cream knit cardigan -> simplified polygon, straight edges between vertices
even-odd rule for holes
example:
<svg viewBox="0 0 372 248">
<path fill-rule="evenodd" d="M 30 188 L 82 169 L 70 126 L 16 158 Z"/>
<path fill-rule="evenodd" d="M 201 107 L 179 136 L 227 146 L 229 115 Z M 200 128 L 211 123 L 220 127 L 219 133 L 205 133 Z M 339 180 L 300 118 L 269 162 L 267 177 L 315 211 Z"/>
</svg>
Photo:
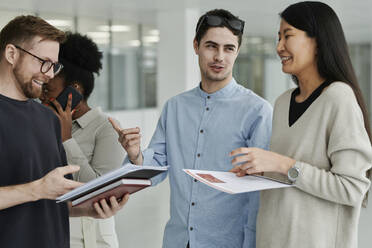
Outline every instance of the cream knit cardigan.
<svg viewBox="0 0 372 248">
<path fill-rule="evenodd" d="M 341 82 L 335 82 L 326 88 L 297 121 L 290 128 L 288 124 L 290 97 L 293 89 L 286 92 L 277 99 L 274 110 L 271 150 L 297 160 L 296 165 L 300 170 L 300 175 L 293 188 L 278 189 L 261 191 L 260 207 L 257 222 L 257 248 L 357 248 L 358 224 L 362 200 L 370 185 L 370 181 L 366 177 L 366 171 L 371 168 L 372 156 L 372 148 L 367 134 L 364 127 L 363 116 L 352 89 L 346 84 Z"/>
</svg>

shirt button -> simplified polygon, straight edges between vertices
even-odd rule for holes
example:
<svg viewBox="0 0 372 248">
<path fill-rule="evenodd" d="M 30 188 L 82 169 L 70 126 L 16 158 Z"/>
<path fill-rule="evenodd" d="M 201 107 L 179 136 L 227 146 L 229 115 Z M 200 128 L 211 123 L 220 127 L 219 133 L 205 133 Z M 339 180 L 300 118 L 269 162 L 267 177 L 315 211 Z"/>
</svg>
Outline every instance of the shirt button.
<svg viewBox="0 0 372 248">
<path fill-rule="evenodd" d="M 194 182 L 197 182 L 197 179 L 194 179 Z"/>
<path fill-rule="evenodd" d="M 194 206 L 195 204 L 195 202 L 192 202 L 191 205 Z"/>
<path fill-rule="evenodd" d="M 207 99 L 210 99 L 210 96 L 207 96 Z"/>
<path fill-rule="evenodd" d="M 200 133 L 203 133 L 204 131 L 205 130 L 200 130 Z"/>
<path fill-rule="evenodd" d="M 208 108 L 207 106 L 206 111 L 209 111 L 209 107 Z"/>
<path fill-rule="evenodd" d="M 190 227 L 190 231 L 193 231 L 193 227 Z"/>
<path fill-rule="evenodd" d="M 199 153 L 198 152 L 197 157 L 200 157 L 202 155 Z"/>
</svg>

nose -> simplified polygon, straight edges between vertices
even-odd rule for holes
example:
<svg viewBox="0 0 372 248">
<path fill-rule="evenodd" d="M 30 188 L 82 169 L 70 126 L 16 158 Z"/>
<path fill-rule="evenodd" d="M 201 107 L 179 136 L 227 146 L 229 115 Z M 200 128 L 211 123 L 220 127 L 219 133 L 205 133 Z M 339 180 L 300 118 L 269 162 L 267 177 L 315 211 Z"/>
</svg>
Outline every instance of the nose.
<svg viewBox="0 0 372 248">
<path fill-rule="evenodd" d="M 282 53 L 284 50 L 284 40 L 282 39 L 278 41 L 276 48 L 277 53 L 279 56 L 281 52 Z"/>
<path fill-rule="evenodd" d="M 223 48 L 219 48 L 218 50 L 217 48 L 214 58 L 215 61 L 222 62 L 224 58 L 224 52 Z"/>
<path fill-rule="evenodd" d="M 54 78 L 54 71 L 53 66 L 43 75 L 45 75 L 50 79 Z"/>
</svg>

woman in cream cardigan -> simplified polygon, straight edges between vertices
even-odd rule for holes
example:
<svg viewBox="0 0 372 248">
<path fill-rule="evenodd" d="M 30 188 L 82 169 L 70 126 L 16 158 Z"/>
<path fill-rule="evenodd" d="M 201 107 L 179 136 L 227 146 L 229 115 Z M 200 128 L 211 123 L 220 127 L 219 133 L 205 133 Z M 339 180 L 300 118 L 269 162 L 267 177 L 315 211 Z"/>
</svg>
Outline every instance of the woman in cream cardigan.
<svg viewBox="0 0 372 248">
<path fill-rule="evenodd" d="M 289 188 L 261 191 L 260 207 L 257 219 L 257 248 L 328 248 L 332 247 L 343 248 L 357 248 L 357 232 L 361 206 L 370 185 L 369 179 L 372 157 L 371 137 L 368 117 L 365 104 L 352 66 L 344 34 L 338 17 L 328 5 L 320 2 L 299 2 L 288 7 L 280 14 L 281 20 L 278 36 L 277 53 L 281 59 L 283 72 L 291 75 L 298 87 L 284 92 L 276 101 L 274 109 L 273 130 L 270 151 L 266 151 L 256 148 L 240 148 L 231 152 L 233 171 L 239 176 L 263 172 L 268 176 L 292 182 L 294 187 Z"/>
</svg>

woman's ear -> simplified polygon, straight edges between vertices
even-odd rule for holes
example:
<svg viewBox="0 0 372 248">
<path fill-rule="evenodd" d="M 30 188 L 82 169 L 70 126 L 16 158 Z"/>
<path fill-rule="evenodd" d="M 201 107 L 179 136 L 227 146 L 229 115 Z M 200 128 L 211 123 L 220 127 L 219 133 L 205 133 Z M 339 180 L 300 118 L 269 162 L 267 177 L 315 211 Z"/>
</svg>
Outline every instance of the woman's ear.
<svg viewBox="0 0 372 248">
<path fill-rule="evenodd" d="M 79 93 L 83 95 L 83 89 L 81 85 L 78 83 L 76 82 L 71 85 L 79 92 Z"/>
</svg>

